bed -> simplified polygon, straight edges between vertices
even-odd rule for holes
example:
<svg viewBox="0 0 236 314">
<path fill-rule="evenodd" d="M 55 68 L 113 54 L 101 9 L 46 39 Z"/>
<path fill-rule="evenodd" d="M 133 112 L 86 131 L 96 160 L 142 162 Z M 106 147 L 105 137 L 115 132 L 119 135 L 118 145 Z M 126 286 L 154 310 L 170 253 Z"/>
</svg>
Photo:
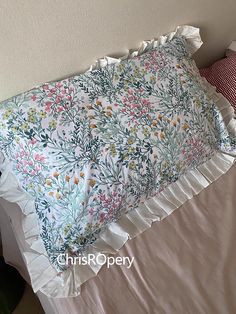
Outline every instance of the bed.
<svg viewBox="0 0 236 314">
<path fill-rule="evenodd" d="M 134 239 L 127 242 L 119 252 L 119 256 L 134 256 L 135 258 L 132 268 L 113 266 L 108 269 L 102 268 L 96 277 L 90 279 L 82 286 L 80 295 L 73 298 L 50 298 L 41 292 L 37 294 L 46 313 L 121 313 L 129 311 L 131 313 L 219 313 L 225 312 L 234 313 L 236 308 L 233 291 L 235 285 L 233 248 L 235 239 L 235 232 L 233 223 L 235 198 L 234 192 L 236 175 L 235 164 L 226 173 L 197 195 L 180 207 L 177 211 L 161 222 L 155 222 L 152 227 Z M 1 199 L 1 228 L 4 256 L 7 262 L 17 268 L 25 279 L 31 282 L 21 252 L 27 251 L 29 244 L 25 241 L 21 222 L 23 218 L 21 211 L 13 204 Z M 217 58 L 217 51 L 222 52 L 226 46 L 223 41 L 220 48 L 214 52 L 214 57 L 210 59 L 211 47 L 206 45 L 201 54 L 196 56 L 199 65 L 206 65 L 213 61 Z M 29 82 L 25 81 L 18 84 L 17 91 L 13 83 L 3 94 L 3 99 L 10 95 L 27 89 Z M 40 70 L 41 76 L 33 80 L 34 85 L 62 75 L 54 73 L 52 77 L 42 77 L 47 72 Z M 207 28 L 209 32 L 205 32 L 203 39 L 211 32 L 217 38 L 212 26 L 207 22 Z M 231 27 L 230 22 L 225 28 L 225 34 L 229 37 L 227 26 Z M 63 77 L 67 72 L 62 69 Z M 69 67 L 66 71 L 74 72 Z M 229 41 L 233 40 L 231 32 Z M 57 8 L 60 12 L 64 7 Z M 229 6 L 234 4 L 229 1 Z M 91 11 L 91 7 L 85 10 Z M 111 50 L 116 48 L 106 48 Z M 220 101 L 224 101 L 223 96 Z M 35 276 L 39 276 L 36 271 Z"/>
</svg>

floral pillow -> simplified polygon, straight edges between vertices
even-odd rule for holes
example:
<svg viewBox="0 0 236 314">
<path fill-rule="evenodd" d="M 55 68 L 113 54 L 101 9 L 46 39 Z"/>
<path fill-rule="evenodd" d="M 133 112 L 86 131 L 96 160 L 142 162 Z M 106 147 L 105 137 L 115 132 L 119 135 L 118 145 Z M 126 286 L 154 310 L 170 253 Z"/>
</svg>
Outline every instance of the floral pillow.
<svg viewBox="0 0 236 314">
<path fill-rule="evenodd" d="M 118 220 L 121 216 L 138 209 L 140 205 L 156 197 L 172 183 L 188 172 L 209 160 L 219 151 L 230 152 L 234 147 L 233 141 L 228 132 L 220 112 L 214 102 L 208 95 L 191 55 L 189 43 L 184 34 L 177 34 L 163 43 L 150 45 L 142 54 L 119 62 L 56 82 L 45 84 L 1 103 L 0 108 L 1 129 L 0 134 L 0 149 L 11 162 L 12 171 L 23 189 L 34 199 L 41 236 L 50 261 L 58 271 L 65 269 L 57 260 L 58 255 L 65 252 L 73 256 L 85 252 L 111 223 Z"/>
</svg>

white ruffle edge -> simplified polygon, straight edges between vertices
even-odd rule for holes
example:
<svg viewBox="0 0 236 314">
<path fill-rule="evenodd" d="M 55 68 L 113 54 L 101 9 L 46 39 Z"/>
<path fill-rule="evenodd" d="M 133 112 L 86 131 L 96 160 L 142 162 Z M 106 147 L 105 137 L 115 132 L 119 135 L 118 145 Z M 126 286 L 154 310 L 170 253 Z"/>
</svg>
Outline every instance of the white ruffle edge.
<svg viewBox="0 0 236 314">
<path fill-rule="evenodd" d="M 93 254 L 97 255 L 100 253 L 107 255 L 116 253 L 125 243 L 129 239 L 131 239 L 150 227 L 153 222 L 162 220 L 187 201 L 204 189 L 223 174 L 228 171 L 235 161 L 235 157 L 221 152 L 216 152 L 214 156 L 205 163 L 181 176 L 178 181 L 170 185 L 162 192 L 157 196 L 147 201 L 137 209 L 122 216 L 120 220 L 112 223 L 104 230 L 96 241 L 91 245 L 87 254 Z M 97 274 L 102 266 L 98 265 L 74 265 L 62 273 L 58 273 L 51 264 L 39 234 L 38 218 L 35 210 L 34 199 L 22 190 L 11 170 L 11 164 L 4 156 L 0 154 L 0 170 L 2 173 L 0 180 L 0 196 L 7 200 L 18 204 L 23 214 L 22 225 L 26 241 L 29 245 L 29 249 L 23 253 L 26 265 L 31 278 L 31 282 L 34 292 L 40 291 L 50 297 L 57 297 L 57 298 L 77 296 L 80 292 L 80 286 L 86 281 Z M 97 63 L 89 70 L 106 66 L 108 64 L 120 61 L 138 55 L 156 46 L 164 43 L 177 35 L 182 35 L 186 37 L 191 53 L 195 52 L 202 44 L 198 29 L 190 26 L 180 26 L 175 31 L 166 36 L 162 36 L 157 40 L 145 41 L 137 51 L 130 51 L 128 55 L 120 59 L 106 57 L 97 61 Z M 227 100 L 221 95 L 216 93 L 215 89 L 208 83 L 204 80 L 204 84 L 208 89 L 209 95 L 215 98 L 230 133 L 236 134 L 236 122 L 232 108 Z"/>
</svg>

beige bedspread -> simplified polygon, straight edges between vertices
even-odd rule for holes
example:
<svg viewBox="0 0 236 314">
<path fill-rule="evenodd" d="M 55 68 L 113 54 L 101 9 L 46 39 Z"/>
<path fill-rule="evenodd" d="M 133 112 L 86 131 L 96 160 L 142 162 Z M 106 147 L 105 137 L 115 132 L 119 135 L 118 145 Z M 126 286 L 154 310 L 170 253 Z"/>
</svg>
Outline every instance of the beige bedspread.
<svg viewBox="0 0 236 314">
<path fill-rule="evenodd" d="M 109 270 L 103 267 L 98 276 L 91 279 L 82 286 L 81 295 L 75 298 L 57 299 L 51 299 L 38 292 L 38 295 L 47 314 L 122 314 L 166 313 L 171 314 L 236 314 L 236 253 L 235 249 L 236 241 L 236 164 L 231 170 L 163 221 L 155 223 L 152 227 L 136 238 L 126 243 L 118 255 L 135 257 L 134 265 L 129 269 L 119 266 L 112 266 Z M 14 249 L 14 240 L 5 220 L 3 227 L 3 220 L 1 216 L 1 222 L 3 229 L 4 254 L 8 262 L 18 267 L 24 273 L 24 266 L 20 258 L 16 258 L 16 249 Z M 25 245 L 22 236 L 20 214 L 13 205 L 7 209 L 18 238 L 18 246 L 22 249 Z"/>
</svg>

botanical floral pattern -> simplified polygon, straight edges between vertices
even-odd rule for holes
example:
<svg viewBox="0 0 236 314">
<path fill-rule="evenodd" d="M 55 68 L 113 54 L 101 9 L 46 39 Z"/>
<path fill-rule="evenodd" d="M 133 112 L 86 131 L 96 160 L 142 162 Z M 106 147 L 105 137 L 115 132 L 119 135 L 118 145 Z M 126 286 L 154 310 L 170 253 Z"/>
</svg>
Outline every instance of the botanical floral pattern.
<svg viewBox="0 0 236 314">
<path fill-rule="evenodd" d="M 24 190 L 35 197 L 36 209 L 40 225 L 41 236 L 50 259 L 57 269 L 62 270 L 56 259 L 59 253 L 78 254 L 86 249 L 88 245 L 94 242 L 100 233 L 109 223 L 118 219 L 121 215 L 138 207 L 140 203 L 156 195 L 189 169 L 194 168 L 210 158 L 216 150 L 230 151 L 232 143 L 219 111 L 213 102 L 206 94 L 200 77 L 186 47 L 186 43 L 183 36 L 172 40 L 139 56 L 54 83 L 49 83 L 2 102 L 0 106 L 1 128 L 0 135 L 1 149 L 12 162 L 14 173 Z"/>
</svg>

